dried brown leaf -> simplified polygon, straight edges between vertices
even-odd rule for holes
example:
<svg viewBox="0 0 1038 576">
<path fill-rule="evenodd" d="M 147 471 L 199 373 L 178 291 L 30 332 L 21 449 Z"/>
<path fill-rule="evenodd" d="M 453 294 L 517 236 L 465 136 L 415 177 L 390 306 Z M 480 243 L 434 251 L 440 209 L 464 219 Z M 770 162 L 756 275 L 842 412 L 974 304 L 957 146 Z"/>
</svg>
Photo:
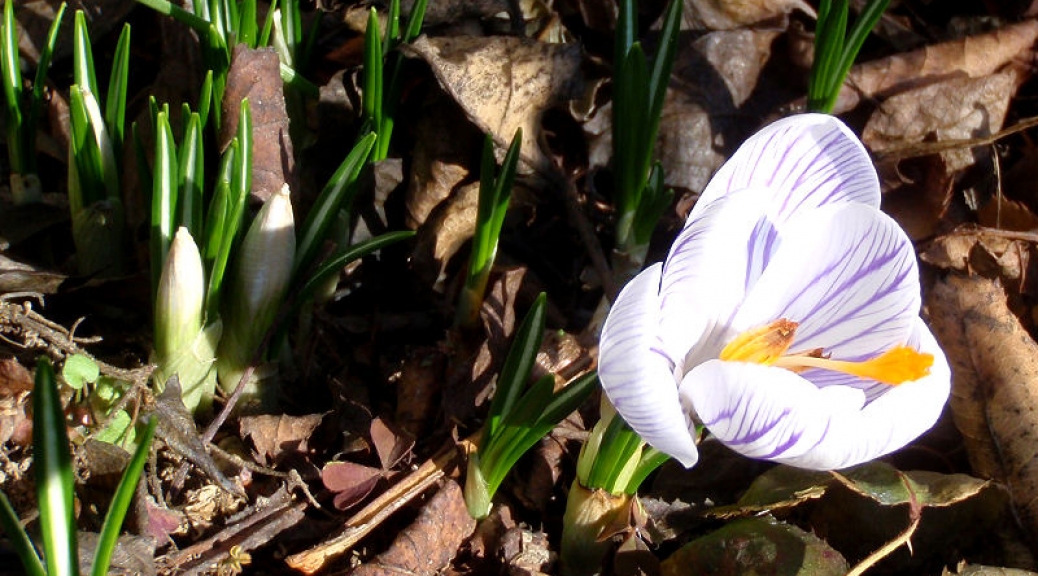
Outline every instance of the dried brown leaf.
<svg viewBox="0 0 1038 576">
<path fill-rule="evenodd" d="M 518 526 L 509 529 L 502 538 L 500 549 L 500 553 L 510 576 L 535 576 L 552 573 L 552 569 L 555 563 L 556 557 L 549 544 L 547 534 Z"/>
<path fill-rule="evenodd" d="M 959 76 L 976 79 L 991 75 L 1007 64 L 1019 59 L 1031 48 L 1038 37 L 1038 20 L 1029 20 L 988 33 L 929 46 L 911 52 L 893 55 L 884 59 L 863 63 L 852 68 L 839 97 L 840 108 L 835 113 L 847 112 L 858 104 L 859 96 L 870 98 L 882 98 L 950 77 Z"/>
<path fill-rule="evenodd" d="M 862 134 L 862 139 L 873 152 L 881 152 L 910 143 L 918 143 L 931 136 L 938 140 L 963 140 L 985 136 L 997 132 L 1002 128 L 1009 102 L 1022 78 L 1014 69 L 978 78 L 953 78 L 901 93 L 888 99 L 870 118 Z M 986 154 L 987 148 L 974 149 L 965 148 L 942 152 L 948 171 L 953 173 L 972 165 L 976 154 Z"/>
<path fill-rule="evenodd" d="M 442 350 L 430 346 L 410 349 L 401 369 L 397 385 L 395 421 L 407 432 L 417 437 L 426 434 L 439 406 L 440 395 L 443 385 L 443 377 L 447 358 Z"/>
<path fill-rule="evenodd" d="M 541 137 L 540 118 L 546 110 L 580 97 L 584 90 L 584 78 L 581 69 L 583 58 L 579 44 L 549 44 L 530 41 L 515 37 L 494 36 L 490 37 L 464 37 L 420 38 L 405 51 L 422 58 L 428 63 L 442 86 L 481 130 L 491 135 L 502 149 L 512 140 L 517 128 L 523 128 L 521 159 L 538 172 L 550 174 L 553 169 L 551 159 L 540 146 Z"/>
<path fill-rule="evenodd" d="M 133 0 L 26 0 L 15 3 L 15 13 L 18 24 L 18 46 L 20 53 L 34 65 L 39 60 L 40 52 L 46 44 L 49 29 L 63 1 L 68 4 L 63 25 L 59 32 L 58 42 L 53 55 L 56 60 L 71 54 L 73 41 L 73 27 L 70 22 L 76 10 L 84 10 L 91 38 L 99 38 L 123 22 L 128 14 L 137 5 Z"/>
<path fill-rule="evenodd" d="M 814 9 L 802 0 L 684 0 L 684 11 L 683 18 L 685 22 L 683 28 L 721 30 L 727 30 L 747 26 L 785 15 L 797 8 L 810 15 L 815 15 Z"/>
<path fill-rule="evenodd" d="M 959 429 L 974 473 L 1006 484 L 1022 524 L 1034 537 L 1038 532 L 1038 446 L 1034 439 L 1038 433 L 1038 345 L 1007 306 L 1004 290 L 996 280 L 952 274 L 935 284 L 927 299 L 935 332 L 953 366 L 953 387 L 950 404 L 956 425 Z"/>
<path fill-rule="evenodd" d="M 1030 292 L 1030 285 L 1034 282 L 1032 266 L 1038 263 L 1038 258 L 1032 258 L 1035 251 L 1035 242 L 1000 234 L 998 230 L 970 227 L 961 227 L 951 233 L 937 238 L 926 246 L 920 256 L 922 260 L 939 268 L 992 278 L 1000 278 L 1006 286 L 1012 286 L 1020 292 Z"/>
<path fill-rule="evenodd" d="M 446 276 L 446 269 L 450 260 L 469 240 L 474 233 L 478 207 L 479 187 L 478 183 L 471 183 L 461 187 L 436 207 L 418 230 L 414 250 L 414 268 L 425 284 L 434 285 L 435 290 L 442 291 Z"/>
<path fill-rule="evenodd" d="M 448 368 L 448 385 L 444 391 L 444 412 L 449 420 L 459 422 L 470 421 L 491 396 L 493 383 L 509 351 L 516 321 L 516 300 L 526 275 L 526 268 L 510 268 L 497 272 L 492 278 L 480 311 L 480 318 L 484 333 L 475 341 L 476 336 L 459 333 L 452 344 L 454 348 L 450 356 L 452 362 Z"/>
<path fill-rule="evenodd" d="M 713 533 L 698 539 L 681 548 L 662 563 L 662 575 L 675 576 L 693 573 L 712 576 L 734 576 L 751 573 L 766 573 L 811 576 L 847 574 L 849 566 L 841 555 L 818 537 L 794 526 L 777 521 L 769 517 L 736 520 Z"/>
<path fill-rule="evenodd" d="M 237 133 L 241 100 L 249 98 L 252 125 L 253 147 L 253 160 L 251 197 L 261 203 L 280 190 L 286 182 L 292 190 L 297 188 L 294 176 L 294 155 L 289 129 L 289 122 L 280 73 L 280 62 L 273 48 L 251 49 L 240 43 L 234 50 L 222 104 L 223 120 L 220 129 L 219 149 L 224 150 Z"/>
<path fill-rule="evenodd" d="M 352 574 L 356 576 L 396 576 L 402 573 L 418 576 L 434 576 L 447 566 L 456 553 L 458 548 L 475 529 L 476 523 L 468 513 L 460 486 L 452 480 L 447 480 L 436 494 L 423 508 L 417 519 L 400 533 L 388 549 L 373 560 L 358 567 Z"/>
<path fill-rule="evenodd" d="M 223 490 L 231 494 L 244 496 L 242 488 L 227 478 L 216 464 L 206 448 L 190 414 L 182 401 L 180 383 L 175 374 L 165 385 L 163 393 L 156 397 L 153 409 L 157 419 L 156 438 L 162 441 L 172 450 L 186 459 L 199 469 Z"/>
<path fill-rule="evenodd" d="M 458 108 L 453 105 L 443 105 L 446 98 L 441 97 L 430 105 L 432 113 L 423 115 L 415 122 L 416 142 L 413 152 L 405 202 L 407 226 L 412 229 L 420 227 L 430 216 L 434 209 L 454 193 L 460 184 L 469 177 L 469 170 L 466 165 L 472 151 L 479 146 L 480 136 L 476 130 L 471 128 Z M 451 134 L 451 138 L 442 138 L 447 133 Z"/>
<path fill-rule="evenodd" d="M 240 430 L 243 438 L 250 437 L 261 461 L 266 464 L 280 462 L 287 454 L 306 453 L 309 449 L 308 441 L 316 428 L 320 425 L 326 414 L 311 414 L 302 416 L 278 415 L 258 415 L 241 417 Z"/>
</svg>

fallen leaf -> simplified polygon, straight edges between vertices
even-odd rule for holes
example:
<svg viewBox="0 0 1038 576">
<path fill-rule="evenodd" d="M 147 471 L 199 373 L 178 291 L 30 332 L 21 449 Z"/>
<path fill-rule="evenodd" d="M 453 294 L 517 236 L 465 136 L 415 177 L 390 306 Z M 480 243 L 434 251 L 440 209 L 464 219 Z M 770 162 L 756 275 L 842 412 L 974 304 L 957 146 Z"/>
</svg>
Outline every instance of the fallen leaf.
<svg viewBox="0 0 1038 576">
<path fill-rule="evenodd" d="M 473 153 L 481 144 L 482 135 L 466 121 L 463 112 L 448 98 L 442 95 L 430 95 L 424 105 L 431 113 L 422 115 L 415 123 L 416 140 L 411 161 L 405 202 L 407 227 L 417 229 L 428 220 L 434 209 L 451 196 L 470 175 L 467 165 Z M 441 138 L 444 133 L 450 133 L 452 138 Z"/>
<path fill-rule="evenodd" d="M 927 303 L 935 333 L 952 364 L 953 384 L 950 406 L 956 425 L 960 431 L 973 472 L 983 478 L 989 478 L 1007 485 L 1021 523 L 1033 538 L 1038 534 L 1038 446 L 1033 440 L 1038 433 L 1038 345 L 1007 306 L 1004 290 L 996 280 L 951 274 L 937 282 L 927 295 Z"/>
<path fill-rule="evenodd" d="M 250 437 L 256 449 L 260 462 L 267 464 L 281 462 L 287 455 L 305 453 L 310 449 L 308 440 L 327 414 L 311 414 L 302 416 L 278 415 L 265 415 L 245 416 L 241 418 L 240 427 L 242 438 Z"/>
<path fill-rule="evenodd" d="M 443 291 L 447 276 L 446 271 L 450 261 L 473 236 L 477 218 L 479 191 L 479 184 L 474 182 L 462 186 L 436 207 L 418 229 L 414 249 L 414 268 L 424 284 L 432 285 L 434 290 Z"/>
<path fill-rule="evenodd" d="M 840 108 L 833 113 L 843 113 L 856 107 L 861 97 L 881 99 L 928 84 L 959 76 L 975 79 L 987 77 L 1011 62 L 1023 59 L 1022 55 L 1031 50 L 1038 36 L 1038 20 L 1027 20 L 989 33 L 946 42 L 856 65 L 851 70 L 839 95 Z"/>
<path fill-rule="evenodd" d="M 428 63 L 441 85 L 461 107 L 472 122 L 492 137 L 501 150 L 507 147 L 518 128 L 524 129 L 520 158 L 534 169 L 545 174 L 553 173 L 553 162 L 539 144 L 542 139 L 540 124 L 541 116 L 545 111 L 582 96 L 585 84 L 581 66 L 583 58 L 579 45 L 539 43 L 515 37 L 446 37 L 430 38 L 423 35 L 411 45 L 402 48 L 405 53 L 420 57 Z"/>
<path fill-rule="evenodd" d="M 1036 250 L 1035 242 L 1038 238 L 1015 237 L 994 229 L 966 226 L 962 226 L 951 233 L 938 237 L 924 247 L 920 255 L 921 260 L 938 268 L 991 278 L 1000 278 L 1004 285 L 1013 287 L 1019 293 L 1033 293 L 1038 276 L 1032 268 L 1038 264 L 1038 258 L 1032 258 Z"/>
<path fill-rule="evenodd" d="M 15 4 L 15 14 L 18 25 L 18 33 L 17 40 L 20 53 L 34 65 L 39 61 L 40 52 L 46 44 L 49 29 L 56 16 L 59 7 L 64 1 L 68 4 L 53 56 L 55 60 L 60 60 L 72 53 L 73 37 L 72 15 L 78 10 L 84 11 L 91 38 L 98 39 L 123 22 L 128 14 L 138 4 L 133 0 L 23 0 Z"/>
<path fill-rule="evenodd" d="M 405 431 L 417 437 L 425 436 L 433 419 L 436 416 L 443 384 L 443 377 L 447 359 L 443 351 L 431 345 L 409 349 L 395 386 L 397 386 L 395 420 Z"/>
<path fill-rule="evenodd" d="M 750 518 L 733 521 L 719 530 L 685 545 L 664 561 L 661 566 L 663 576 L 694 574 L 706 576 L 737 576 L 745 574 L 777 574 L 804 576 L 845 575 L 849 569 L 847 562 L 839 553 L 817 537 L 794 526 L 780 522 L 768 516 L 761 518 Z"/>
<path fill-rule="evenodd" d="M 152 409 L 157 419 L 155 438 L 165 443 L 169 448 L 189 461 L 227 493 L 244 496 L 242 489 L 223 474 L 206 448 L 196 427 L 192 416 L 183 404 L 179 380 L 175 374 L 166 382 L 164 391 L 156 398 Z"/>
<path fill-rule="evenodd" d="M 261 203 L 280 190 L 286 182 L 293 190 L 298 188 L 295 178 L 293 148 L 289 130 L 289 122 L 280 73 L 280 62 L 274 48 L 250 49 L 241 43 L 234 48 L 223 101 L 221 105 L 223 115 L 220 127 L 219 150 L 223 152 L 237 133 L 241 101 L 248 97 L 252 122 L 253 153 L 251 198 Z"/>
<path fill-rule="evenodd" d="M 993 134 L 1002 128 L 1009 102 L 1023 76 L 1014 70 L 1004 72 L 977 78 L 953 78 L 903 92 L 887 99 L 870 118 L 862 133 L 862 140 L 873 152 L 882 153 L 896 147 L 903 147 L 907 144 L 918 143 L 931 136 L 938 140 L 965 140 Z M 987 154 L 987 147 L 973 149 L 969 147 L 942 152 L 948 171 L 955 173 L 975 163 L 975 154 Z"/>
<path fill-rule="evenodd" d="M 389 548 L 374 559 L 359 566 L 351 573 L 355 576 L 395 576 L 403 573 L 418 576 L 434 576 L 446 567 L 464 541 L 475 529 L 476 523 L 468 513 L 460 486 L 452 480 L 446 480 L 438 492 L 425 505 L 415 521 L 399 533 Z"/>
<path fill-rule="evenodd" d="M 683 28 L 698 29 L 725 30 L 747 26 L 786 15 L 794 9 L 798 9 L 809 15 L 815 16 L 815 10 L 803 0 L 684 0 Z"/>
</svg>

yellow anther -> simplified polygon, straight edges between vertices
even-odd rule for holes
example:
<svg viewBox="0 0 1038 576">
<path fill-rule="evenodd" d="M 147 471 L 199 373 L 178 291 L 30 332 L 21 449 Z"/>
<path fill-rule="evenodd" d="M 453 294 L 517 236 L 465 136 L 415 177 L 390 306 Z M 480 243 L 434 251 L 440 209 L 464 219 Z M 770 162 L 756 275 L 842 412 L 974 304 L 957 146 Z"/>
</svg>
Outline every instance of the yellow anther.
<svg viewBox="0 0 1038 576">
<path fill-rule="evenodd" d="M 727 361 L 733 361 L 771 365 L 783 356 L 793 342 L 798 323 L 785 319 L 779 319 L 765 326 L 749 330 L 740 334 L 727 344 L 720 354 L 719 359 Z"/>
</svg>

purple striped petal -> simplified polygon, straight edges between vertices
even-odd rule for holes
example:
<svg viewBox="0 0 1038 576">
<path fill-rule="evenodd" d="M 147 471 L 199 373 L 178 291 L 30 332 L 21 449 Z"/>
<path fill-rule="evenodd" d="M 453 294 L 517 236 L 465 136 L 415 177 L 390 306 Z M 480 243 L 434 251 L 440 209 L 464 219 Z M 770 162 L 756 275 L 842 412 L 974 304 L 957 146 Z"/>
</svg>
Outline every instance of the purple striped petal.
<svg viewBox="0 0 1038 576">
<path fill-rule="evenodd" d="M 692 350 L 695 357 L 686 359 L 686 367 L 718 354 L 726 340 L 732 337 L 727 328 L 747 290 L 761 274 L 779 243 L 779 233 L 763 215 L 761 208 L 769 194 L 766 190 L 743 190 L 724 197 L 706 208 L 678 235 L 665 262 L 659 291 L 661 315 L 659 331 L 662 348 L 677 364 Z"/>
<path fill-rule="evenodd" d="M 841 386 L 818 388 L 797 374 L 781 369 L 752 364 L 712 361 L 699 366 L 686 377 L 681 386 L 681 395 L 693 403 L 699 416 L 710 431 L 728 446 L 745 455 L 815 470 L 840 469 L 873 459 L 899 449 L 933 426 L 938 418 L 949 395 L 950 373 L 945 357 L 926 326 L 917 318 L 908 340 L 909 345 L 935 356 L 930 375 L 919 380 L 891 387 L 868 403 L 861 389 Z"/>
<path fill-rule="evenodd" d="M 679 400 L 674 365 L 659 348 L 657 334 L 660 319 L 658 291 L 662 266 L 657 264 L 646 269 L 627 284 L 615 301 L 604 325 L 600 341 L 599 377 L 604 390 L 612 404 L 630 426 L 648 443 L 659 450 L 674 457 L 687 467 L 693 466 L 698 459 L 691 420 Z"/>
<path fill-rule="evenodd" d="M 748 188 L 767 188 L 773 190 L 774 195 L 767 210 L 780 223 L 802 209 L 814 208 L 834 203 L 853 202 L 879 208 L 880 190 L 877 176 L 869 155 L 855 134 L 837 118 L 822 114 L 800 114 L 774 122 L 749 138 L 711 179 L 690 216 L 695 217 L 711 202 L 732 192 Z"/>
<path fill-rule="evenodd" d="M 897 224 L 882 212 L 860 204 L 840 204 L 821 208 L 799 216 L 788 223 L 783 241 L 760 278 L 741 305 L 733 326 L 740 331 L 784 318 L 800 323 L 791 352 L 820 348 L 837 360 L 863 360 L 905 342 L 917 317 L 921 304 L 917 266 L 911 242 Z"/>
</svg>

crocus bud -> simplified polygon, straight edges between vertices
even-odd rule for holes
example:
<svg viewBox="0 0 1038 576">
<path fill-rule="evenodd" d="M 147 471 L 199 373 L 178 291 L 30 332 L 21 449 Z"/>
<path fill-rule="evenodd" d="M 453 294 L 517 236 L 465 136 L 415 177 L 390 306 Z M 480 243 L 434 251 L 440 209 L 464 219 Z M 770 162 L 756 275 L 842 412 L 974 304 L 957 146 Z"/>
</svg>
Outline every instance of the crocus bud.
<svg viewBox="0 0 1038 576">
<path fill-rule="evenodd" d="M 246 235 L 238 254 L 230 297 L 226 300 L 225 329 L 218 353 L 218 370 L 220 385 L 228 393 L 232 392 L 270 327 L 281 304 L 292 275 L 295 251 L 295 229 L 289 189 L 286 184 L 279 192 L 270 197 L 255 218 Z M 276 401 L 277 391 L 260 382 L 267 379 L 256 377 L 249 382 L 242 399 L 245 405 L 258 401 L 268 407 Z M 265 370 L 258 370 L 261 376 Z"/>
<path fill-rule="evenodd" d="M 193 412 L 210 404 L 215 385 L 213 370 L 216 344 L 219 338 L 219 324 L 204 329 L 204 301 L 206 286 L 200 253 L 192 237 L 186 228 L 180 227 L 176 233 L 169 250 L 157 287 L 155 306 L 155 352 L 156 376 L 161 386 L 174 374 L 178 374 L 182 386 L 184 403 Z"/>
</svg>

